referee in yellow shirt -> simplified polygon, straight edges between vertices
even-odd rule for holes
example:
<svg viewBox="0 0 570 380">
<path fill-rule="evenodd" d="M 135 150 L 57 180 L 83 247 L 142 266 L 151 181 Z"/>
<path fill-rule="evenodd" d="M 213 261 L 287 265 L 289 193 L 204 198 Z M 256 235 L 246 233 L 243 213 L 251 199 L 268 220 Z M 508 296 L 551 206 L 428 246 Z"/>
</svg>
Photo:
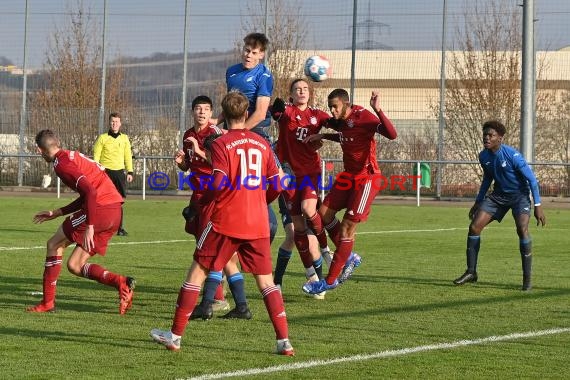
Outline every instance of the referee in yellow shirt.
<svg viewBox="0 0 570 380">
<path fill-rule="evenodd" d="M 110 127 L 108 132 L 99 136 L 96 141 L 94 147 L 94 160 L 104 166 L 108 175 L 123 198 L 126 198 L 126 182 L 132 182 L 133 178 L 133 166 L 131 145 L 128 136 L 120 132 L 121 124 L 121 118 L 120 114 L 115 112 L 110 114 L 109 119 Z M 121 223 L 117 235 L 122 236 L 128 235 L 123 226 L 123 217 L 121 214 Z M 125 177 L 125 168 L 128 174 Z"/>
</svg>

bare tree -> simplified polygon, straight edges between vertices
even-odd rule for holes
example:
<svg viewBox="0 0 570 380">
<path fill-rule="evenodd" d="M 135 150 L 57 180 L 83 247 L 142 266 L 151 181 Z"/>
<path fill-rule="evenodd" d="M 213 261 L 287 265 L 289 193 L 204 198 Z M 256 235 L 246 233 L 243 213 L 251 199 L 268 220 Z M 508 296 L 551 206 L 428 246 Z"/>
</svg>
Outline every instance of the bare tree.
<svg viewBox="0 0 570 380">
<path fill-rule="evenodd" d="M 29 133 L 33 134 L 42 128 L 49 127 L 57 130 L 62 139 L 64 146 L 90 153 L 97 134 L 98 111 L 100 99 L 101 65 L 101 42 L 97 39 L 100 34 L 91 13 L 85 9 L 81 1 L 75 9 L 69 8 L 69 24 L 54 26 L 55 30 L 50 37 L 45 63 L 46 87 L 30 95 Z M 106 84 L 105 109 L 125 112 L 131 105 L 127 94 L 121 91 L 124 80 L 123 71 L 116 66 L 107 72 Z"/>
<path fill-rule="evenodd" d="M 485 120 L 500 119 L 507 127 L 506 143 L 512 144 L 518 141 L 520 112 L 520 92 L 521 32 L 520 11 L 509 2 L 498 0 L 490 0 L 482 3 L 478 2 L 469 3 L 470 8 L 465 10 L 463 28 L 457 31 L 457 46 L 448 61 L 451 73 L 447 88 L 446 101 L 446 159 L 474 160 L 481 149 L 482 125 Z M 473 169 L 479 173 L 478 164 Z"/>
<path fill-rule="evenodd" d="M 566 90 L 551 91 L 543 90 L 541 93 L 541 102 L 537 101 L 537 106 L 542 105 L 537 112 L 537 127 L 535 133 L 535 155 L 536 161 L 549 162 L 557 162 L 566 163 L 570 162 L 570 91 Z M 537 176 L 540 180 L 543 192 L 549 195 L 558 195 L 563 193 L 568 194 L 570 187 L 570 167 L 566 166 L 548 165 L 542 165 L 534 168 Z"/>
<path fill-rule="evenodd" d="M 282 0 L 253 0 L 247 6 L 247 16 L 242 18 L 242 29 L 245 34 L 255 31 L 265 33 L 270 41 L 269 50 L 266 54 L 268 67 L 272 70 L 275 79 L 274 92 L 275 97 L 287 98 L 289 93 L 289 86 L 291 79 L 303 75 L 303 68 L 298 64 L 301 62 L 300 51 L 303 47 L 307 33 L 307 21 L 301 12 L 302 4 L 299 0 L 290 1 Z M 266 4 L 268 8 L 266 13 Z M 237 43 L 241 44 L 241 40 Z"/>
</svg>

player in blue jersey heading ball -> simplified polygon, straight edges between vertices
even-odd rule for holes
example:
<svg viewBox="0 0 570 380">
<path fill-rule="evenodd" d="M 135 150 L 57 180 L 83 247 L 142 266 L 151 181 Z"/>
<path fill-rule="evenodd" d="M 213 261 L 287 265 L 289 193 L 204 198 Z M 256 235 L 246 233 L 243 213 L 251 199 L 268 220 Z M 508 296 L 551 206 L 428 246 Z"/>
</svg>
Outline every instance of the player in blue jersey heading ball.
<svg viewBox="0 0 570 380">
<path fill-rule="evenodd" d="M 480 246 L 480 235 L 483 229 L 494 220 L 501 221 L 510 208 L 515 221 L 517 233 L 519 237 L 519 247 L 522 261 L 523 279 L 522 291 L 531 290 L 532 248 L 532 241 L 528 231 L 531 206 L 530 193 L 534 202 L 534 215 L 537 221 L 537 225 L 546 225 L 546 219 L 542 209 L 538 183 L 536 177 L 520 152 L 510 146 L 501 143 L 506 132 L 505 126 L 500 121 L 488 121 L 483 124 L 483 142 L 484 148 L 479 155 L 479 160 L 483 170 L 483 179 L 475 203 L 468 214 L 471 220 L 467 241 L 467 269 L 465 273 L 454 281 L 454 285 L 462 285 L 469 282 L 477 282 L 477 259 Z M 487 195 L 488 190 L 494 181 L 494 187 L 491 193 Z"/>
</svg>

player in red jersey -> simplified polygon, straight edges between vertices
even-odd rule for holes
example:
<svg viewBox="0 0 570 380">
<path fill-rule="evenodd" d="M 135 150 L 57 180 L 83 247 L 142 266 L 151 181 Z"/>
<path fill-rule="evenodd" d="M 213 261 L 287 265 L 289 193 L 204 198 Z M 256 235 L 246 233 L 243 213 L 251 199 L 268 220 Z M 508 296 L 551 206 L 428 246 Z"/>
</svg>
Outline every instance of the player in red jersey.
<svg viewBox="0 0 570 380">
<path fill-rule="evenodd" d="M 210 217 L 210 208 L 204 206 L 201 201 L 206 191 L 207 184 L 212 178 L 212 167 L 205 150 L 205 141 L 212 135 L 220 135 L 227 132 L 210 123 L 213 110 L 213 103 L 209 97 L 201 95 L 192 100 L 192 107 L 194 126 L 186 131 L 183 138 L 183 149 L 177 152 L 174 159 L 179 169 L 184 171 L 191 170 L 191 177 L 192 195 L 190 201 L 190 205 L 184 209 L 183 214 L 186 219 L 185 230 L 197 238 L 201 235 L 202 231 Z M 205 320 L 212 319 L 214 311 L 229 310 L 229 305 L 225 299 L 221 283 L 222 279 L 222 272 L 210 271 L 204 285 L 202 302 L 197 306 L 192 315 L 192 319 L 200 318 Z M 247 306 L 247 298 L 245 294 L 244 279 L 239 270 L 237 257 L 234 257 L 224 268 L 236 305 L 242 305 L 243 313 L 238 313 L 233 309 L 223 316 L 229 318 L 251 319 L 252 315 Z"/>
<path fill-rule="evenodd" d="M 186 232 L 197 237 L 201 234 L 200 227 L 209 217 L 206 212 L 207 208 L 202 207 L 201 199 L 205 192 L 204 184 L 210 179 L 212 171 L 211 165 L 208 161 L 204 149 L 204 141 L 211 135 L 220 135 L 226 132 L 209 122 L 213 111 L 213 101 L 208 96 L 200 95 L 192 100 L 193 127 L 184 132 L 182 149 L 176 152 L 174 160 L 179 169 L 183 171 L 191 170 L 190 179 L 192 193 L 189 205 L 183 211 L 183 215 L 186 220 L 185 227 Z M 200 310 L 207 309 L 211 310 L 193 314 L 208 320 L 213 316 L 213 310 L 229 310 L 229 305 L 225 299 L 221 283 L 222 273 L 211 272 L 209 276 L 214 284 L 210 285 L 207 279 L 204 292 L 206 298 L 212 302 L 207 305 L 199 306 Z M 236 259 L 235 268 L 238 273 Z"/>
<path fill-rule="evenodd" d="M 164 345 L 171 350 L 179 350 L 181 337 L 195 306 L 201 286 L 210 270 L 220 271 L 237 250 L 244 271 L 249 271 L 254 275 L 276 333 L 278 354 L 290 356 L 294 355 L 294 351 L 288 339 L 288 325 L 281 293 L 273 282 L 271 256 L 268 224 L 258 222 L 267 218 L 267 203 L 275 199 L 281 190 L 277 167 L 271 148 L 262 137 L 245 129 L 248 102 L 244 94 L 231 90 L 222 100 L 222 108 L 225 116 L 229 123 L 229 132 L 213 142 L 211 155 L 214 177 L 211 189 L 205 199 L 212 198 L 214 203 L 211 219 L 198 242 L 194 256 L 194 260 L 179 294 L 171 331 L 152 330 L 151 335 L 154 340 Z"/>
<path fill-rule="evenodd" d="M 105 255 L 108 242 L 119 229 L 123 199 L 101 165 L 86 157 L 80 152 L 61 149 L 59 139 L 51 130 L 42 130 L 35 137 L 38 151 L 46 162 L 53 162 L 55 172 L 65 185 L 79 193 L 80 197 L 66 206 L 55 210 L 38 212 L 34 217 L 34 223 L 41 223 L 65 215 L 70 214 L 47 243 L 47 252 L 43 280 L 43 299 L 41 303 L 26 310 L 30 312 L 50 312 L 55 310 L 56 283 L 60 273 L 64 249 L 72 243 L 77 244 L 67 262 L 67 269 L 76 276 L 85 277 L 118 289 L 120 302 L 119 309 L 120 314 L 125 314 L 132 304 L 135 279 L 110 272 L 98 264 L 91 264 L 87 262 L 94 254 Z"/>
<path fill-rule="evenodd" d="M 280 162 L 288 163 L 293 173 L 292 178 L 295 189 L 294 198 L 287 200 L 287 206 L 293 222 L 294 230 L 294 241 L 306 269 L 313 267 L 319 280 L 323 278 L 322 271 L 322 257 L 320 252 L 310 252 L 310 248 L 307 225 L 318 238 L 322 254 L 329 254 L 326 235 L 320 215 L 317 211 L 318 194 L 321 171 L 321 160 L 317 150 L 322 144 L 308 144 L 304 142 L 307 137 L 318 133 L 327 122 L 330 117 L 327 113 L 315 108 L 309 107 L 310 89 L 308 82 L 303 79 L 294 79 L 290 86 L 290 99 L 291 103 L 287 104 L 280 98 L 275 99 L 272 109 L 272 116 L 278 121 L 279 133 L 276 150 Z M 284 271 L 283 265 L 288 265 L 285 261 L 279 261 L 275 271 L 277 275 Z"/>
<path fill-rule="evenodd" d="M 193 99 L 192 104 L 192 109 L 194 125 L 184 133 L 182 149 L 177 151 L 174 158 L 175 162 L 180 170 L 185 171 L 191 170 L 191 175 L 190 180 L 192 188 L 192 194 L 189 206 L 193 211 L 187 211 L 187 222 L 185 228 L 188 233 L 196 235 L 196 223 L 190 223 L 194 220 L 193 216 L 198 214 L 201 208 L 200 201 L 205 192 L 204 185 L 210 177 L 212 173 L 212 169 L 211 165 L 207 160 L 204 150 L 204 141 L 210 134 L 223 134 L 222 130 L 210 122 L 212 115 L 212 101 L 208 96 L 200 95 Z"/>
<path fill-rule="evenodd" d="M 360 257 L 352 252 L 357 224 L 368 219 L 371 204 L 379 190 L 379 186 L 373 186 L 373 182 L 380 172 L 376 157 L 376 147 L 375 134 L 377 133 L 391 140 L 397 138 L 397 133 L 392 123 L 381 111 L 379 93 L 373 90 L 370 104 L 376 115 L 360 106 L 350 104 L 348 92 L 343 89 L 335 89 L 328 95 L 328 105 L 333 117 L 328 126 L 339 133 L 313 135 L 306 138 L 306 142 L 317 141 L 323 138 L 340 142 L 343 154 L 344 171 L 338 174 L 332 188 L 319 210 L 328 232 L 336 247 L 331 266 L 326 279 L 315 283 L 307 283 L 302 287 L 305 292 L 313 294 L 332 289 L 350 277 L 354 268 L 360 265 Z M 346 209 L 341 223 L 334 217 L 340 209 Z"/>
</svg>

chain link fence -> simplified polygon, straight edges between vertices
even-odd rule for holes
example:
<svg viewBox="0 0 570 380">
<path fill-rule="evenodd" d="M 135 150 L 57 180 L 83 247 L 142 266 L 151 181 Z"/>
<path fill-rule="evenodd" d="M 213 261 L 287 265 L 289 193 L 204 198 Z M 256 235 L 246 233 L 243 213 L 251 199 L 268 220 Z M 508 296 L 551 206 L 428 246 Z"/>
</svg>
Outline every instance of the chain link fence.
<svg viewBox="0 0 570 380">
<path fill-rule="evenodd" d="M 381 189 L 379 195 L 409 197 L 418 196 L 432 198 L 437 197 L 434 179 L 441 169 L 442 185 L 440 199 L 473 199 L 477 194 L 481 181 L 481 171 L 478 161 L 412 161 L 378 160 L 383 175 L 373 184 Z M 172 157 L 162 156 L 134 157 L 134 181 L 128 184 L 128 193 L 142 196 L 165 195 L 190 194 L 191 190 L 187 178 L 190 173 L 181 172 L 173 162 Z M 17 176 L 18 160 L 22 159 L 25 170 L 23 180 L 25 186 L 40 191 L 56 193 L 71 191 L 61 184 L 53 171 L 53 167 L 45 162 L 40 156 L 34 155 L 19 156 L 15 155 L 0 155 L 0 190 L 10 190 L 17 186 Z M 542 197 L 570 197 L 570 184 L 567 179 L 570 168 L 570 163 L 534 163 L 532 167 L 539 181 Z M 322 178 L 318 189 L 323 197 L 328 191 L 337 174 L 343 170 L 342 159 L 323 159 L 322 168 Z"/>
<path fill-rule="evenodd" d="M 219 0 L 208 3 L 179 0 L 156 2 L 148 0 L 20 1 L 11 0 L 3 3 L 0 26 L 3 42 L 0 54 L 0 186 L 37 186 L 46 173 L 44 163 L 38 163 L 33 142 L 36 132 L 47 127 L 59 133 L 64 147 L 92 155 L 93 142 L 101 131 L 101 116 L 117 110 L 123 115 L 123 131 L 130 136 L 136 157 L 166 157 L 148 159 L 148 169 L 176 175 L 167 161 L 179 144 L 180 132 L 192 125 L 188 105 L 196 95 L 207 94 L 214 100 L 216 114 L 225 89 L 225 69 L 239 60 L 240 43 L 244 35 L 255 30 L 266 33 L 271 41 L 267 62 L 276 77 L 275 96 L 287 97 L 287 84 L 302 73 L 304 59 L 313 54 L 326 55 L 333 67 L 332 79 L 314 85 L 314 104 L 325 109 L 327 92 L 338 87 L 353 89 L 353 103 L 367 106 L 371 90 L 379 88 L 384 112 L 392 119 L 399 132 L 398 141 L 381 143 L 378 158 L 395 162 L 383 164 L 385 173 L 408 172 L 414 161 L 434 162 L 439 159 L 449 163 L 432 166 L 432 179 L 441 178 L 441 196 L 448 194 L 446 186 L 460 187 L 477 180 L 477 165 L 453 163 L 476 158 L 473 152 L 481 149 L 478 129 L 485 118 L 503 118 L 510 132 L 508 143 L 518 147 L 520 104 L 520 39 L 513 42 L 501 36 L 520 36 L 522 9 L 518 0 L 487 0 L 467 3 L 463 0 L 394 2 L 389 0 L 317 1 L 283 0 Z M 559 193 L 566 196 L 569 178 L 566 165 L 570 157 L 570 35 L 564 32 L 570 21 L 570 1 L 556 0 L 546 2 L 536 1 L 535 34 L 537 57 L 537 102 L 535 157 L 528 160 L 552 164 L 535 166 L 544 186 L 561 186 Z M 516 75 L 489 76 L 490 72 L 463 71 L 465 62 L 502 62 L 501 49 L 513 49 L 505 61 L 512 62 Z M 321 154 L 333 162 L 341 158 L 338 146 L 328 145 Z M 488 47 L 469 32 L 496 37 Z M 185 35 L 186 39 L 187 79 L 183 84 Z M 278 57 L 285 52 L 295 52 L 286 64 Z M 138 178 L 132 189 L 142 189 L 142 178 Z M 137 172 L 142 173 L 142 161 L 137 159 Z M 441 83 L 448 85 L 441 98 Z M 462 97 L 475 100 L 461 104 Z M 505 70 L 502 66 L 493 66 L 493 70 Z M 448 111 L 441 123 L 442 110 Z"/>
</svg>

